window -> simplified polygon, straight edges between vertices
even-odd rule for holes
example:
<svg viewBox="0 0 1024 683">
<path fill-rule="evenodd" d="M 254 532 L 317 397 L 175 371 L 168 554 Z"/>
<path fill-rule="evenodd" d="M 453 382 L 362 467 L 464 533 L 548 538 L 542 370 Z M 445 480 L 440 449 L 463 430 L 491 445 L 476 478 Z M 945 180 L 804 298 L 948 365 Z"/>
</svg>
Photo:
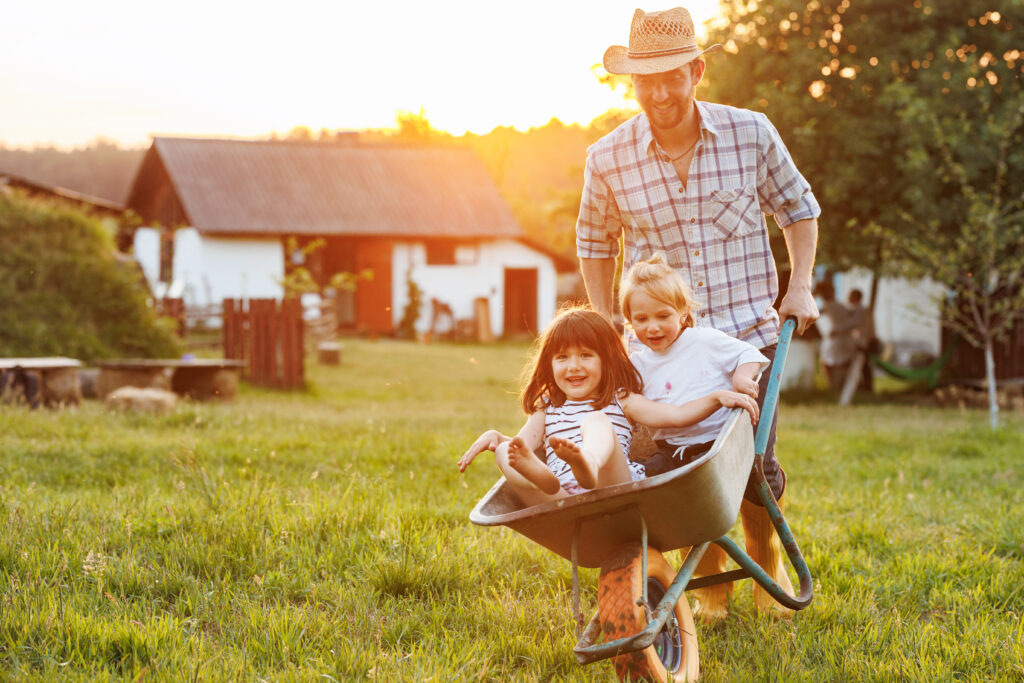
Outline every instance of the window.
<svg viewBox="0 0 1024 683">
<path fill-rule="evenodd" d="M 455 242 L 450 240 L 430 240 L 426 242 L 426 259 L 427 265 L 455 265 Z"/>
</svg>

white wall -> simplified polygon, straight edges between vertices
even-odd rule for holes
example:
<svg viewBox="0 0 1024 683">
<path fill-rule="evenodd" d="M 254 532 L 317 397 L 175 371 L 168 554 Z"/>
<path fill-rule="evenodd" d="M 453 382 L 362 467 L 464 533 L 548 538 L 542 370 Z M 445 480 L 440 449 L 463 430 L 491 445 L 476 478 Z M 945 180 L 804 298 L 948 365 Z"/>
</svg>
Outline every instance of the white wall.
<svg viewBox="0 0 1024 683">
<path fill-rule="evenodd" d="M 202 306 L 211 303 L 205 277 L 203 271 L 203 245 L 202 238 L 197 230 L 193 228 L 185 228 L 174 231 L 174 258 L 172 268 L 172 279 L 179 287 L 183 287 L 182 296 L 187 306 Z"/>
<path fill-rule="evenodd" d="M 401 319 L 408 301 L 406 277 L 408 273 L 423 292 L 423 304 L 417 326 L 418 332 L 426 332 L 431 322 L 430 298 L 435 298 L 449 305 L 456 319 L 468 319 L 474 316 L 474 299 L 485 296 L 489 301 L 490 325 L 493 335 L 500 336 L 504 331 L 504 268 L 536 268 L 538 272 L 537 295 L 538 326 L 543 329 L 554 316 L 556 301 L 556 270 L 550 257 L 514 240 L 497 240 L 459 248 L 456 255 L 459 265 L 437 266 L 426 266 L 426 248 L 423 242 L 396 243 L 393 251 L 392 274 L 392 315 L 396 325 Z"/>
<path fill-rule="evenodd" d="M 283 294 L 284 257 L 282 244 L 278 238 L 233 238 L 202 236 L 194 227 L 175 230 L 174 239 L 175 256 L 172 271 L 173 284 L 169 291 L 180 292 L 187 306 L 201 306 L 220 302 L 225 298 L 281 298 Z M 159 278 L 160 246 L 159 232 L 152 228 L 138 228 L 135 233 L 134 244 L 135 257 L 141 265 L 152 289 L 156 289 Z"/>
<path fill-rule="evenodd" d="M 146 227 L 141 227 L 136 229 L 133 240 L 133 251 L 134 257 L 141 267 L 151 290 L 155 292 L 159 282 L 160 258 L 160 235 L 157 229 Z"/>
<path fill-rule="evenodd" d="M 945 291 L 942 286 L 929 279 L 911 281 L 903 278 L 886 278 L 879 281 L 874 320 L 877 337 L 884 343 L 889 343 L 907 350 L 921 350 L 937 356 L 941 353 L 941 328 L 938 301 Z M 852 289 L 861 289 L 866 305 L 871 289 L 871 273 L 864 269 L 855 269 L 838 275 L 836 281 L 836 297 L 845 304 Z"/>
<path fill-rule="evenodd" d="M 202 284 L 204 296 L 208 294 L 208 302 L 219 303 L 225 298 L 274 298 L 279 299 L 283 298 L 284 250 L 280 239 L 276 237 L 262 239 L 254 238 L 232 238 L 205 236 L 202 240 Z"/>
</svg>

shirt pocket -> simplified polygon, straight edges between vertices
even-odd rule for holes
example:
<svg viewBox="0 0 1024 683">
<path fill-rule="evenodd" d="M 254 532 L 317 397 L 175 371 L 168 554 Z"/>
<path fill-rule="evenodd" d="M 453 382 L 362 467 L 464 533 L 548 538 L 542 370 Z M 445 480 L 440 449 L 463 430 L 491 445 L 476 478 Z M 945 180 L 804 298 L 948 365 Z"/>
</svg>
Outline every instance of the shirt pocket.
<svg viewBox="0 0 1024 683">
<path fill-rule="evenodd" d="M 709 204 L 713 223 L 721 238 L 725 240 L 749 234 L 759 228 L 761 212 L 755 185 L 748 185 L 741 188 L 713 190 L 710 195 Z"/>
</svg>

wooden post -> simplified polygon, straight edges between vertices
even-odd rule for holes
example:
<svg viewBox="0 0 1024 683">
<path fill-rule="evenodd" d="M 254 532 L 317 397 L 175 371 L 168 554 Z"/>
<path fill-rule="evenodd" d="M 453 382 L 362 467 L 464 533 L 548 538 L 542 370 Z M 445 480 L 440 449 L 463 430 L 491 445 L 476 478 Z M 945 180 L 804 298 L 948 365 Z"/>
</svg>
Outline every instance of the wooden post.
<svg viewBox="0 0 1024 683">
<path fill-rule="evenodd" d="M 302 307 L 299 299 L 285 299 L 279 303 L 273 299 L 251 299 L 247 302 L 248 310 L 243 310 L 243 302 L 225 298 L 223 306 L 224 310 L 223 344 L 225 358 L 248 360 L 248 380 L 252 385 L 288 389 L 302 388 L 304 384 L 304 357 Z"/>
<path fill-rule="evenodd" d="M 301 302 L 297 299 L 291 298 L 282 301 L 280 318 L 282 371 L 282 387 L 292 389 L 301 388 L 304 382 L 303 372 L 304 350 L 302 335 L 303 327 Z"/>
<path fill-rule="evenodd" d="M 249 310 L 249 353 L 250 379 L 256 386 L 264 386 L 264 367 L 262 359 L 264 351 L 263 323 L 264 319 L 261 300 L 251 298 L 248 302 Z"/>
</svg>

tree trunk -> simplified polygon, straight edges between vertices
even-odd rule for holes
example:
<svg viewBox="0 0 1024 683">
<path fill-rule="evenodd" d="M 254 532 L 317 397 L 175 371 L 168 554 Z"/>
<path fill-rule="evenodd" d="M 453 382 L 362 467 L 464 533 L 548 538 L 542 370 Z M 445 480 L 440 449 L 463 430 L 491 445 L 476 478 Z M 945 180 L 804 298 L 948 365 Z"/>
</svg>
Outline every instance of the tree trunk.
<svg viewBox="0 0 1024 683">
<path fill-rule="evenodd" d="M 997 398 L 995 368 L 991 336 L 985 339 L 985 352 L 986 380 L 988 391 L 990 419 L 990 427 L 992 431 L 997 431 L 999 424 L 999 410 Z"/>
</svg>

